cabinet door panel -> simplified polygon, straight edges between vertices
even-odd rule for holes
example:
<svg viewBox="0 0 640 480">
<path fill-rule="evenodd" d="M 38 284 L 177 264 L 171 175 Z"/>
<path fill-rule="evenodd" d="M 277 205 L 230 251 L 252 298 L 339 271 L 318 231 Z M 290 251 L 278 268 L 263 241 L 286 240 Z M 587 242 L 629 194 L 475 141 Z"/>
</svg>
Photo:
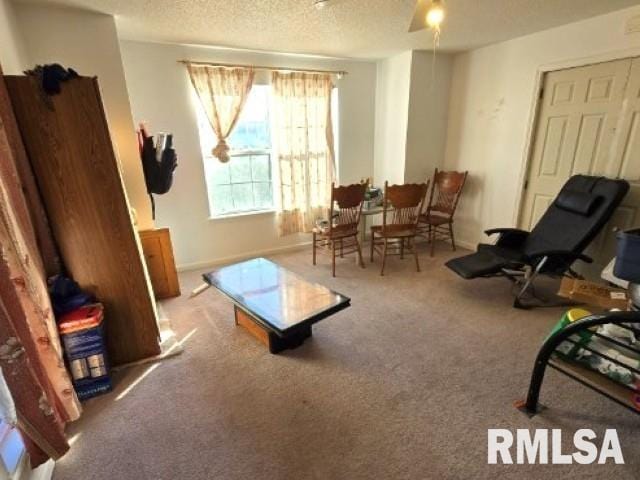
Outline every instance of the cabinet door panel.
<svg viewBox="0 0 640 480">
<path fill-rule="evenodd" d="M 140 232 L 140 236 L 151 282 L 156 298 L 160 299 L 174 297 L 180 295 L 180 289 L 173 254 L 169 231 L 168 229 L 164 229 L 148 230 Z"/>
</svg>

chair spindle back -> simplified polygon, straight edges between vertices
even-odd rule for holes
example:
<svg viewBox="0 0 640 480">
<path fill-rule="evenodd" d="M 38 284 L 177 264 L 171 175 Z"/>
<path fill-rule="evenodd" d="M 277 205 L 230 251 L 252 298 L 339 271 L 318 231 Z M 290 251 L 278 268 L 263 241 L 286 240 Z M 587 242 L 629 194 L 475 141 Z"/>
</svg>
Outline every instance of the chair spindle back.
<svg viewBox="0 0 640 480">
<path fill-rule="evenodd" d="M 440 212 L 452 218 L 458 205 L 459 198 L 466 180 L 468 172 L 444 171 L 440 171 L 436 168 L 434 173 L 433 184 L 427 210 L 427 214 L 434 212 Z"/>
<path fill-rule="evenodd" d="M 429 185 L 429 180 L 425 183 L 419 184 L 388 185 L 385 181 L 384 205 L 383 214 L 383 230 L 392 229 L 394 230 L 415 229 L 418 223 L 420 214 L 422 212 L 426 195 Z"/>
<path fill-rule="evenodd" d="M 357 230 L 360 220 L 361 212 L 368 184 L 366 182 L 336 187 L 333 183 L 332 186 L 329 231 L 336 230 Z"/>
</svg>

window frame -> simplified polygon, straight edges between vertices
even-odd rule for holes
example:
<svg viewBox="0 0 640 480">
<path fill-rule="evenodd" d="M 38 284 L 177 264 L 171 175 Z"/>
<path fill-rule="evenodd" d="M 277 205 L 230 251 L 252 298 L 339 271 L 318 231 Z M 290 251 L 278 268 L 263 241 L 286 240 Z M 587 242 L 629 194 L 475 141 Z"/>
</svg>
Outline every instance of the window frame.
<svg viewBox="0 0 640 480">
<path fill-rule="evenodd" d="M 204 110 L 194 94 L 194 99 L 197 103 L 198 127 L 203 163 L 205 171 L 205 186 L 207 197 L 207 204 L 209 212 L 208 219 L 213 220 L 260 214 L 273 213 L 277 210 L 276 203 L 276 189 L 274 143 L 271 118 L 272 112 L 272 87 L 268 84 L 254 84 L 253 88 L 257 87 L 265 89 L 266 95 L 266 117 L 269 134 L 269 148 L 237 148 L 229 151 L 229 163 L 233 162 L 234 157 L 255 156 L 268 156 L 269 172 L 269 181 L 254 181 L 253 163 L 250 167 L 251 181 L 241 182 L 234 182 L 229 178 L 230 182 L 218 184 L 210 180 L 211 176 L 210 168 L 212 168 L 208 162 L 220 162 L 217 158 L 213 156 L 208 147 L 209 143 L 215 145 L 218 140 L 209 123 Z M 252 193 L 254 193 L 253 186 L 257 183 L 270 184 L 271 196 L 270 206 L 257 207 L 254 202 L 253 207 L 248 209 L 236 209 L 220 213 L 216 212 L 212 191 L 217 186 L 229 186 L 247 184 L 252 186 Z M 234 128 L 238 129 L 239 124 Z"/>
<path fill-rule="evenodd" d="M 209 219 L 213 220 L 268 213 L 272 213 L 276 211 L 275 198 L 274 166 L 273 153 L 273 149 L 241 149 L 229 151 L 230 158 L 229 162 L 232 162 L 234 157 L 250 156 L 268 156 L 269 160 L 269 181 L 253 181 L 253 169 L 251 169 L 252 179 L 247 182 L 232 182 L 218 185 L 230 186 L 237 185 L 261 183 L 269 183 L 271 187 L 271 205 L 267 207 L 259 207 L 247 209 L 240 209 L 229 211 L 222 213 L 215 213 L 212 200 L 209 196 L 209 192 L 210 186 L 208 180 L 208 176 L 205 180 L 209 206 Z M 220 161 L 212 155 L 204 155 L 204 161 Z M 217 185 L 211 185 L 212 188 Z"/>
<path fill-rule="evenodd" d="M 215 184 L 210 184 L 206 163 L 219 161 L 210 151 L 206 144 L 211 143 L 203 139 L 203 133 L 211 135 L 215 145 L 217 141 L 216 135 L 212 130 L 203 108 L 194 91 L 192 97 L 197 109 L 197 124 L 204 170 L 205 189 L 207 197 L 208 219 L 214 221 L 246 216 L 266 214 L 273 214 L 278 211 L 281 200 L 278 193 L 279 189 L 278 183 L 280 173 L 278 169 L 275 134 L 272 128 L 273 100 L 273 88 L 271 84 L 255 83 L 252 88 L 258 87 L 267 89 L 267 109 L 270 138 L 270 149 L 239 149 L 229 151 L 230 161 L 232 161 L 234 156 L 251 155 L 269 155 L 271 193 L 271 206 L 242 210 L 228 211 L 224 213 L 215 213 L 211 191 Z M 339 182 L 340 146 L 340 92 L 338 86 L 333 86 L 331 93 L 331 116 L 334 141 L 334 163 L 336 182 Z M 265 183 L 267 182 L 235 182 L 236 183 Z M 235 183 L 231 182 L 223 185 L 232 185 Z"/>
</svg>

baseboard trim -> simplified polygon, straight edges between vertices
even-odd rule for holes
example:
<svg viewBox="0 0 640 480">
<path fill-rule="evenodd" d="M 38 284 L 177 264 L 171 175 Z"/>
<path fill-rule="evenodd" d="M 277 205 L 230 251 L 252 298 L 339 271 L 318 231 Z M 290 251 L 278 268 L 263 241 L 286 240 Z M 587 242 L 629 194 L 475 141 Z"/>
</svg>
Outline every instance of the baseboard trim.
<svg viewBox="0 0 640 480">
<path fill-rule="evenodd" d="M 297 251 L 311 246 L 312 241 L 308 241 L 287 246 L 249 252 L 242 254 L 229 256 L 207 261 L 182 264 L 178 265 L 177 268 L 178 272 L 183 272 L 203 269 L 209 267 L 217 266 L 223 264 L 235 262 L 261 256 Z"/>
<path fill-rule="evenodd" d="M 477 244 L 463 240 L 460 240 L 456 239 L 456 245 L 469 250 L 475 251 L 477 246 Z"/>
</svg>

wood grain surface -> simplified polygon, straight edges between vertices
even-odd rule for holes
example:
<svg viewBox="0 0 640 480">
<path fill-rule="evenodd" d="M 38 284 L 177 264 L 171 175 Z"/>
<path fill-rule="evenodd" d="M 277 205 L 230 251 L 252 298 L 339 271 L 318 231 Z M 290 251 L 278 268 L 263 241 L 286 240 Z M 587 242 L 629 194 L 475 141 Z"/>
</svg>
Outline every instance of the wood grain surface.
<svg viewBox="0 0 640 480">
<path fill-rule="evenodd" d="M 104 304 L 108 347 L 111 363 L 115 365 L 135 361 L 160 353 L 156 315 L 138 241 L 133 226 L 96 79 L 79 78 L 63 83 L 61 93 L 45 99 L 35 77 L 7 76 L 6 82 L 22 136 L 63 262 L 71 276 L 85 289 L 90 291 Z"/>
<path fill-rule="evenodd" d="M 180 295 L 180 287 L 173 252 L 169 228 L 160 228 L 156 229 L 139 231 L 139 234 L 146 263 L 154 294 L 157 299 L 162 299 L 175 297 Z"/>
</svg>

